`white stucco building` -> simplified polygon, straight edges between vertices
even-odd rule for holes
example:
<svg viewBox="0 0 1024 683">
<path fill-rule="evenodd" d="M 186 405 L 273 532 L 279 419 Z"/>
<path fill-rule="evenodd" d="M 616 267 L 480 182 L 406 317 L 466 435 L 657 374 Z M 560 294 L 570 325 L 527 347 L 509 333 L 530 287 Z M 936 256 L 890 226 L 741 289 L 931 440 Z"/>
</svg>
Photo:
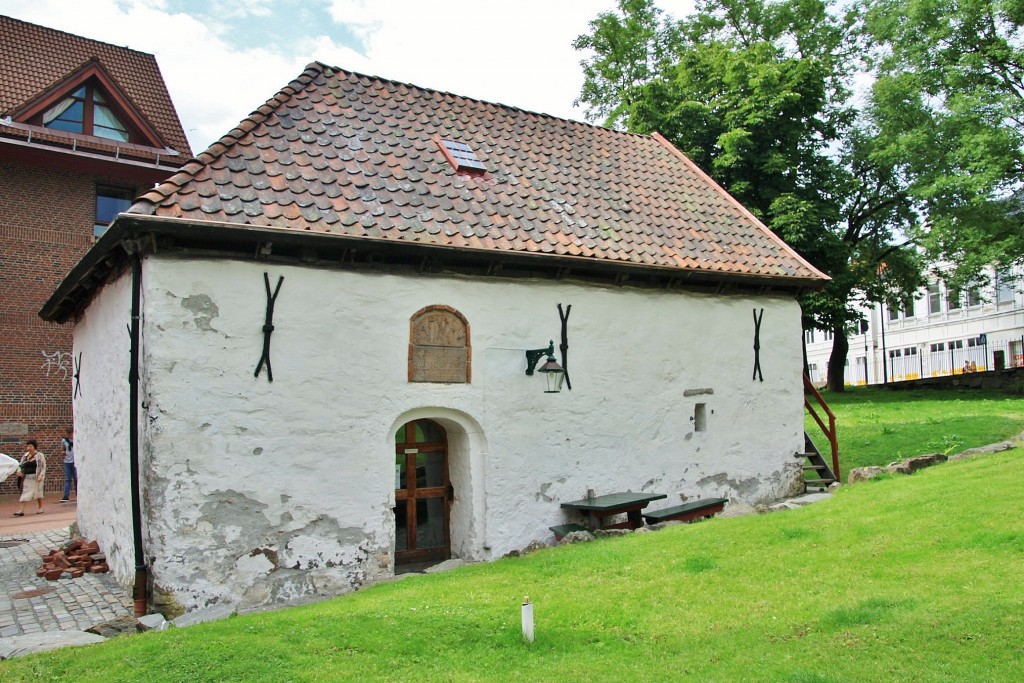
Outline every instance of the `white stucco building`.
<svg viewBox="0 0 1024 683">
<path fill-rule="evenodd" d="M 149 600 L 188 609 L 220 601 L 254 605 L 349 590 L 405 564 L 447 558 L 490 560 L 550 534 L 548 526 L 576 520 L 558 505 L 588 492 L 664 492 L 664 505 L 709 495 L 760 503 L 802 488 L 802 401 L 799 293 L 827 279 L 795 254 L 660 136 L 632 135 L 314 65 L 217 143 L 119 217 L 45 305 L 45 319 L 74 322 L 79 373 L 75 403 L 76 451 L 81 458 L 79 524 L 83 533 L 99 540 L 121 581 L 145 581 Z M 526 375 L 526 351 L 547 347 L 550 339 L 569 378 L 561 393 L 545 393 L 543 377 Z M 133 513 L 133 459 L 139 472 Z"/>
</svg>

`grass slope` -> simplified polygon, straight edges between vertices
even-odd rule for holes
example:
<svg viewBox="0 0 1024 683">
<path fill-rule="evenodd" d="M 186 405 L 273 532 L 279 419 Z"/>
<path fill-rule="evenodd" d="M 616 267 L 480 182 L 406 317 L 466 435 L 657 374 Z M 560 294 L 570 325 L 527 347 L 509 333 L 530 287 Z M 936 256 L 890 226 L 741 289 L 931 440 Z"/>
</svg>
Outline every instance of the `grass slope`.
<svg viewBox="0 0 1024 683">
<path fill-rule="evenodd" d="M 925 390 L 893 391 L 876 388 L 855 388 L 841 393 L 823 393 L 824 397 L 837 417 L 840 452 L 840 465 L 844 480 L 849 469 L 871 465 L 886 465 L 896 460 L 931 452 L 951 453 L 1000 441 L 1017 435 L 1024 431 L 1024 397 L 1007 395 L 1003 393 L 972 390 Z M 828 459 L 828 444 L 815 423 L 808 416 L 805 428 Z"/>
<path fill-rule="evenodd" d="M 417 576 L 311 606 L 239 617 L 184 629 L 130 636 L 86 648 L 56 651 L 0 664 L 0 679 L 6 683 L 52 681 L 463 681 L 784 681 L 799 683 L 854 681 L 1017 681 L 1024 670 L 1024 518 L 1018 505 L 1024 480 L 1024 453 L 1019 450 L 935 467 L 909 477 L 887 478 L 843 489 L 834 499 L 795 511 L 706 522 L 537 552 L 525 557 L 472 566 L 444 575 Z M 525 593 L 535 602 L 537 639 L 533 646 L 520 642 L 518 605 Z"/>
</svg>

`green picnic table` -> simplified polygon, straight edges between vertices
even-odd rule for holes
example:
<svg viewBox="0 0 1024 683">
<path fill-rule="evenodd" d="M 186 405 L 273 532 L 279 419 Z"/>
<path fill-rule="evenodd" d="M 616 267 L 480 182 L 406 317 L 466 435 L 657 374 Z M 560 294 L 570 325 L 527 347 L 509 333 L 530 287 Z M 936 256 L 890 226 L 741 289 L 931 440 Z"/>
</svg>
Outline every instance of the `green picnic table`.
<svg viewBox="0 0 1024 683">
<path fill-rule="evenodd" d="M 667 498 L 666 494 L 635 492 L 623 492 L 600 495 L 569 502 L 561 503 L 561 507 L 587 513 L 591 530 L 621 528 L 636 529 L 643 526 L 642 511 L 652 501 Z M 627 521 L 610 524 L 605 524 L 605 518 L 626 513 Z"/>
</svg>

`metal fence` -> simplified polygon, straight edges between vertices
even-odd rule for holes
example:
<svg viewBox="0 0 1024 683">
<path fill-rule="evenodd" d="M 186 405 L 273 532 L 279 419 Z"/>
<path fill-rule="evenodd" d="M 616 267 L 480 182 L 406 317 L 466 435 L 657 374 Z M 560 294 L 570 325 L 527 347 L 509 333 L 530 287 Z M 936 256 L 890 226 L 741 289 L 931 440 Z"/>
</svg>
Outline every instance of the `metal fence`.
<svg viewBox="0 0 1024 683">
<path fill-rule="evenodd" d="M 916 348 L 890 350 L 887 359 L 889 381 L 900 381 L 931 377 L 946 376 L 1019 367 L 1024 367 L 1024 336 L 1016 339 L 988 339 L 986 334 L 972 338 L 930 343 L 920 351 Z"/>
</svg>

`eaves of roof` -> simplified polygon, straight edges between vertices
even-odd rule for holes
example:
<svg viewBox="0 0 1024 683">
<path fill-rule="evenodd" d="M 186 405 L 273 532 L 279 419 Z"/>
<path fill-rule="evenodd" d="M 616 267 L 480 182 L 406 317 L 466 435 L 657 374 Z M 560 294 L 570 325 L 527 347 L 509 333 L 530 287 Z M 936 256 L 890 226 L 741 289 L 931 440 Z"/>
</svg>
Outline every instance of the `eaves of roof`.
<svg viewBox="0 0 1024 683">
<path fill-rule="evenodd" d="M 526 252 L 498 252 L 485 248 L 448 247 L 430 243 L 395 243 L 378 239 L 318 233 L 297 233 L 290 229 L 271 226 L 249 226 L 206 220 L 201 221 L 122 213 L 60 284 L 38 314 L 45 320 L 64 324 L 81 313 L 97 288 L 128 267 L 128 251 L 195 257 L 238 259 L 365 271 L 407 272 L 506 278 L 527 277 L 663 290 L 697 290 L 724 293 L 778 294 L 790 296 L 822 287 L 821 278 L 810 278 L 716 274 L 682 271 L 674 268 Z"/>
<path fill-rule="evenodd" d="M 172 148 L 157 148 L 115 141 L 97 137 L 77 135 L 43 127 L 17 123 L 0 118 L 0 145 L 8 147 L 10 151 L 4 157 L 65 158 L 88 159 L 98 163 L 158 170 L 160 175 L 154 180 L 163 180 L 170 173 L 178 169 L 188 159 Z"/>
</svg>

